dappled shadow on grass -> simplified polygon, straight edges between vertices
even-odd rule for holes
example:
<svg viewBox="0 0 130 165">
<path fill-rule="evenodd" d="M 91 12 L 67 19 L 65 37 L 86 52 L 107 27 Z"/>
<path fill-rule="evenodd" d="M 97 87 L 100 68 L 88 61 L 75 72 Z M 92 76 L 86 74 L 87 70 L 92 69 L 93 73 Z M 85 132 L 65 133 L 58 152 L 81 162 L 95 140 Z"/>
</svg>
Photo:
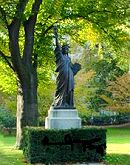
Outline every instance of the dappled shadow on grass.
<svg viewBox="0 0 130 165">
<path fill-rule="evenodd" d="M 0 165 L 30 165 L 25 163 L 24 164 L 24 159 L 21 151 L 10 148 L 6 149 L 8 148 L 2 148 L 0 151 Z"/>
<path fill-rule="evenodd" d="M 106 155 L 105 164 L 108 165 L 130 165 L 130 155 L 128 154 L 108 154 Z"/>
</svg>

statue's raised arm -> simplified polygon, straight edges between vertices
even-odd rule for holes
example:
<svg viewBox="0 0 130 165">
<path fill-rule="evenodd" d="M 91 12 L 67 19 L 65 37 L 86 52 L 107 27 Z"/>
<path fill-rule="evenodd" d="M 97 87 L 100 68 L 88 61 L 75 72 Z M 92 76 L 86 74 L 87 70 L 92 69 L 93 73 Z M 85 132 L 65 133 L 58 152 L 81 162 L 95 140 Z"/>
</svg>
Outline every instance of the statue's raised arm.
<svg viewBox="0 0 130 165">
<path fill-rule="evenodd" d="M 58 30 L 56 24 L 54 27 L 54 33 L 55 43 L 57 48 L 61 49 L 61 47 L 58 41 Z"/>
</svg>

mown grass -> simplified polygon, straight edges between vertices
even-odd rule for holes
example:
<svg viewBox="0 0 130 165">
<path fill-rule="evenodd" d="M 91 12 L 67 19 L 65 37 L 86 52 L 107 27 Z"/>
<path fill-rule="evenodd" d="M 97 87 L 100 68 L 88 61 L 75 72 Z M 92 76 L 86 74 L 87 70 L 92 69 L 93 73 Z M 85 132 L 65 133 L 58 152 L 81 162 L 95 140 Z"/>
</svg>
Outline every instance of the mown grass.
<svg viewBox="0 0 130 165">
<path fill-rule="evenodd" d="M 107 154 L 105 160 L 105 164 L 110 165 L 130 165 L 130 128 L 108 128 L 107 131 Z M 0 134 L 0 165 L 31 165 L 24 161 L 24 158 L 21 150 L 16 150 L 14 146 L 15 144 L 15 137 L 5 136 L 4 136 Z"/>
<path fill-rule="evenodd" d="M 130 155 L 128 154 L 118 154 L 114 153 L 116 154 L 107 154 L 106 159 L 105 161 L 106 165 L 130 165 Z"/>
<path fill-rule="evenodd" d="M 105 162 L 109 165 L 130 165 L 130 127 L 126 127 L 128 128 L 108 128 L 107 131 L 107 153 L 106 160 Z"/>
<path fill-rule="evenodd" d="M 126 128 L 108 128 L 107 131 L 107 142 L 110 143 L 122 144 L 126 143 L 130 143 L 130 127 Z"/>
<path fill-rule="evenodd" d="M 107 130 L 107 153 L 117 153 L 120 154 L 118 153 L 122 154 L 120 153 L 125 154 L 130 154 L 130 128 L 110 128 L 108 129 Z"/>
<path fill-rule="evenodd" d="M 22 151 L 18 150 L 16 150 L 14 144 L 15 146 L 15 137 L 5 136 L 4 137 L 1 133 L 0 136 L 0 165 L 28 165 L 30 164 L 26 164 L 24 161 L 24 158 L 22 154 Z"/>
</svg>

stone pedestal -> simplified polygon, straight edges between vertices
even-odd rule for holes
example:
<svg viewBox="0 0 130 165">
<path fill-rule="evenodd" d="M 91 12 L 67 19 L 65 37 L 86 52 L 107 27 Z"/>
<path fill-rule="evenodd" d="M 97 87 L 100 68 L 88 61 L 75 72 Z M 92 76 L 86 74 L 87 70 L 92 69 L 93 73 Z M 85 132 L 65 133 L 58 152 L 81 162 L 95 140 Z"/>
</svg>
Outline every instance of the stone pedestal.
<svg viewBox="0 0 130 165">
<path fill-rule="evenodd" d="M 60 108 L 60 109 L 51 107 L 49 111 L 48 112 L 48 117 L 46 117 L 45 122 L 45 128 L 48 129 L 64 129 L 77 128 L 81 128 L 81 120 L 78 116 L 78 113 L 76 109 L 68 109 Z"/>
</svg>

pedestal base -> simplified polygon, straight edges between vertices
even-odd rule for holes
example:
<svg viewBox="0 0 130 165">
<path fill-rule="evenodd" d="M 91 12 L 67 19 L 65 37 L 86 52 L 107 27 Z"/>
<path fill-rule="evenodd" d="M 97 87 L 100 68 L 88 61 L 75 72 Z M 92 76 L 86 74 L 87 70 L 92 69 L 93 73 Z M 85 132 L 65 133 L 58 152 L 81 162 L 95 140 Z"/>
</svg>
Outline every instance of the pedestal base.
<svg viewBox="0 0 130 165">
<path fill-rule="evenodd" d="M 48 112 L 48 117 L 46 117 L 45 122 L 45 128 L 48 129 L 64 129 L 77 128 L 81 128 L 81 120 L 78 116 L 78 113 L 76 109 L 54 109 L 52 106 Z"/>
</svg>

